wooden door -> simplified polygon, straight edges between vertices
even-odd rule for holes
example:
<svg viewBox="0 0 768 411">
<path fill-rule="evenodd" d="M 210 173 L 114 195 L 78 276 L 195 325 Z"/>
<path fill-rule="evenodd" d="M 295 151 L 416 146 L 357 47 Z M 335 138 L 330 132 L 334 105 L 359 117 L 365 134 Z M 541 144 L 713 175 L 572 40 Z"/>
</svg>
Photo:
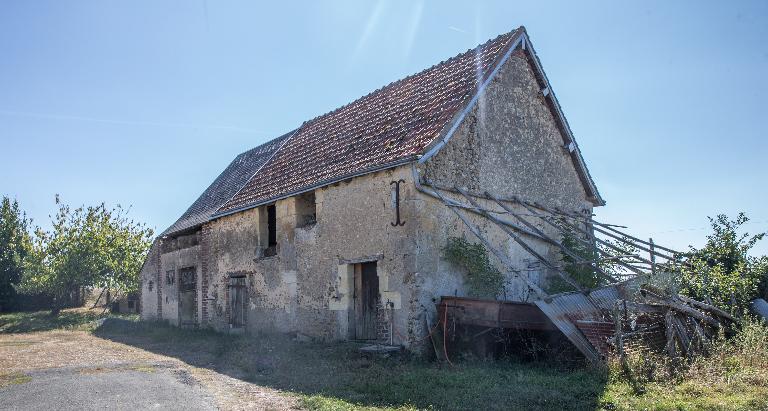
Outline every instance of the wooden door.
<svg viewBox="0 0 768 411">
<path fill-rule="evenodd" d="M 180 324 L 182 327 L 187 326 L 195 326 L 196 324 L 195 313 L 197 308 L 196 277 L 195 267 L 191 267 L 187 268 L 179 269 L 179 312 Z"/>
<path fill-rule="evenodd" d="M 246 290 L 246 277 L 231 277 L 229 285 L 230 311 L 230 323 L 232 328 L 241 328 L 245 326 Z"/>
<path fill-rule="evenodd" d="M 379 299 L 379 284 L 376 266 L 376 262 L 355 264 L 355 339 L 370 340 L 377 338 L 377 331 L 376 327 L 377 323 Z"/>
</svg>

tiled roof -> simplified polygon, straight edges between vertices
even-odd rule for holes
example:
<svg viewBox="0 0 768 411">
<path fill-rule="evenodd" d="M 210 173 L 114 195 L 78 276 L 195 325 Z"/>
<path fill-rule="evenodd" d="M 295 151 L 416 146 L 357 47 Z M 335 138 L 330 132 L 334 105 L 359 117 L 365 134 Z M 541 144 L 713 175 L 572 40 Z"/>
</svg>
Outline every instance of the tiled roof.
<svg viewBox="0 0 768 411">
<path fill-rule="evenodd" d="M 443 130 L 476 93 L 478 87 L 491 73 L 522 28 L 490 40 L 475 48 L 416 74 L 390 84 L 349 104 L 304 123 L 266 165 L 230 200 L 224 204 L 216 215 L 232 212 L 368 171 L 413 160 L 435 141 Z"/>
<path fill-rule="evenodd" d="M 238 192 L 271 157 L 293 132 L 291 132 L 241 154 L 236 157 L 230 164 L 175 223 L 163 232 L 161 236 L 176 234 L 195 227 L 209 220 L 212 215 Z"/>
</svg>

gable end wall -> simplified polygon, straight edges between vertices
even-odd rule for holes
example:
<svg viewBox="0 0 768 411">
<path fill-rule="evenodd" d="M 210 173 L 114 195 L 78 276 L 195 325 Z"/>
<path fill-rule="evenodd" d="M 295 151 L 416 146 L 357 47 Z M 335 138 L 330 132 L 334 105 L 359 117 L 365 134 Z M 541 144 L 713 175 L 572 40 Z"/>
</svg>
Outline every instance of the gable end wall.
<svg viewBox="0 0 768 411">
<path fill-rule="evenodd" d="M 524 54 L 518 51 L 507 61 L 451 138 L 434 156 L 418 166 L 420 176 L 440 187 L 461 187 L 476 195 L 482 195 L 487 191 L 501 198 L 520 198 L 570 210 L 591 211 L 592 207 L 569 153 L 564 147 L 562 136 L 535 78 L 533 70 Z M 423 304 L 442 295 L 468 296 L 472 292 L 466 286 L 462 269 L 445 260 L 441 250 L 447 243 L 449 237 L 463 237 L 474 243 L 481 242 L 450 209 L 434 198 L 423 195 L 418 208 L 421 227 L 417 241 L 417 268 L 425 280 L 423 291 Z M 547 269 L 532 255 L 489 220 L 468 212 L 462 212 L 482 234 L 534 283 L 544 288 L 555 273 Z M 506 275 L 505 289 L 497 298 L 530 302 L 534 297 L 521 280 L 517 278 L 489 251 L 490 260 Z M 557 262 L 560 258 L 559 250 L 545 243 L 527 238 L 527 244 L 550 261 Z M 560 235 L 549 226 L 534 220 L 539 229 L 554 237 Z M 499 209 L 497 205 L 478 199 L 485 207 Z M 466 203 L 461 196 L 445 193 L 447 197 Z M 523 214 L 528 212 L 510 203 L 512 209 Z"/>
<path fill-rule="evenodd" d="M 423 176 L 442 186 L 459 185 L 474 193 L 482 193 L 486 190 L 502 197 L 520 196 L 521 198 L 573 210 L 591 209 L 591 204 L 568 151 L 564 146 L 561 133 L 534 76 L 534 72 L 523 52 L 518 50 L 507 61 L 480 98 L 477 104 L 444 147 L 423 165 Z"/>
</svg>

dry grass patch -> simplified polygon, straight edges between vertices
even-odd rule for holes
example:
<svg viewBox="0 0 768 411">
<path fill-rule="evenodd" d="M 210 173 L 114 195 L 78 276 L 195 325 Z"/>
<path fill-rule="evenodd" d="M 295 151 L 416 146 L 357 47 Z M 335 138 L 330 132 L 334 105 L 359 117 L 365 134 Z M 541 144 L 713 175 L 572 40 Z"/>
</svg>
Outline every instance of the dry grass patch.
<svg viewBox="0 0 768 411">
<path fill-rule="evenodd" d="M 603 402 L 616 409 L 681 410 L 745 410 L 768 409 L 768 328 L 765 324 L 745 318 L 737 335 L 727 340 L 722 338 L 713 342 L 708 356 L 700 357 L 689 363 L 671 361 L 665 357 L 647 357 L 630 359 L 632 381 L 615 366 Z"/>
<path fill-rule="evenodd" d="M 17 372 L 0 372 L 0 389 L 8 386 L 13 385 L 23 384 L 31 381 L 32 379 L 31 377 L 25 374 Z"/>
</svg>

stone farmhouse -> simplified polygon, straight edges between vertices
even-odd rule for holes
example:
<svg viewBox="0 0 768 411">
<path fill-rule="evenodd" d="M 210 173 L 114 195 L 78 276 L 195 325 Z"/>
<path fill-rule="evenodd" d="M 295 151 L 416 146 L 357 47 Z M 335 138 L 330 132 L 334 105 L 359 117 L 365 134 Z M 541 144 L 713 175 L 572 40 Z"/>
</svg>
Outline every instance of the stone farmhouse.
<svg viewBox="0 0 768 411">
<path fill-rule="evenodd" d="M 470 242 L 477 240 L 458 217 L 429 191 L 442 187 L 461 187 L 479 199 L 487 191 L 501 198 L 519 198 L 589 215 L 594 207 L 605 204 L 590 176 L 581 153 L 523 26 L 416 74 L 394 82 L 344 106 L 303 123 L 297 129 L 237 156 L 180 218 L 157 238 L 141 271 L 141 318 L 230 332 L 273 332 L 298 333 L 321 340 L 385 340 L 414 349 L 428 331 L 425 318 L 435 320 L 435 301 L 444 295 L 467 295 L 466 273 L 446 260 L 443 251 L 449 237 L 466 237 Z M 544 286 L 553 275 L 496 226 L 472 217 L 498 248 L 503 249 L 529 281 Z M 508 276 L 501 299 L 523 301 L 529 300 L 530 288 L 492 256 L 492 260 Z M 537 252 L 555 258 L 557 250 L 547 243 L 532 243 Z"/>
</svg>

